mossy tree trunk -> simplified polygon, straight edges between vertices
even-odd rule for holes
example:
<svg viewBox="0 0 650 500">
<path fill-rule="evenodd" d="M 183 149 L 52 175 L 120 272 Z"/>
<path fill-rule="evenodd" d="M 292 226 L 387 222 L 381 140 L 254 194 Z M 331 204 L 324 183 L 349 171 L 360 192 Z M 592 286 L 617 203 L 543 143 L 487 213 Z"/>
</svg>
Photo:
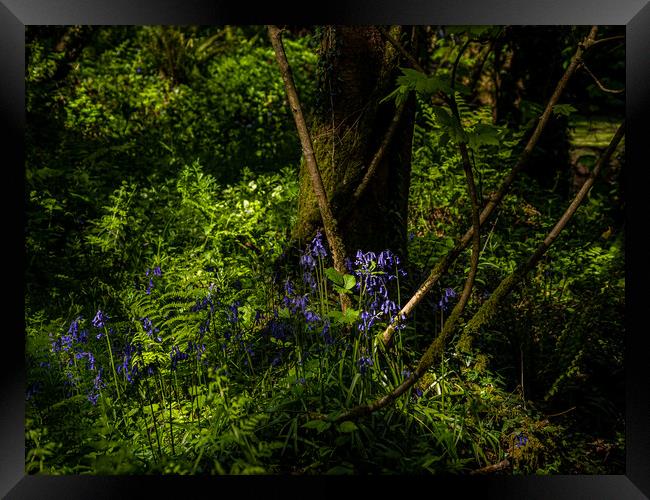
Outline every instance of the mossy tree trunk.
<svg viewBox="0 0 650 500">
<path fill-rule="evenodd" d="M 393 90 L 398 69 L 398 55 L 385 40 L 377 28 L 366 26 L 324 27 L 319 34 L 321 45 L 317 104 L 312 117 L 311 134 L 321 177 L 338 223 L 347 254 L 353 256 L 357 249 L 378 251 L 388 248 L 405 257 L 406 243 L 406 231 L 412 138 L 415 102 L 409 102 L 401 118 L 396 132 L 361 198 L 352 208 L 352 194 L 359 185 L 395 114 L 394 101 L 380 103 L 381 99 Z M 307 170 L 303 162 L 300 172 L 299 218 L 293 236 L 303 245 L 322 224 Z"/>
</svg>

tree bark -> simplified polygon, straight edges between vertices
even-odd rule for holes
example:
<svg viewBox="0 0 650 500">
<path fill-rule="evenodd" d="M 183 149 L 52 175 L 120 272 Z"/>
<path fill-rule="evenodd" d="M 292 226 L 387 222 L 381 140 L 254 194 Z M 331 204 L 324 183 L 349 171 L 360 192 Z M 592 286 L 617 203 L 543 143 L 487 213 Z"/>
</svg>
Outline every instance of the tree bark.
<svg viewBox="0 0 650 500">
<path fill-rule="evenodd" d="M 378 251 L 388 248 L 403 257 L 406 252 L 406 228 L 410 179 L 411 146 L 415 108 L 414 99 L 410 99 L 402 113 L 396 113 L 394 102 L 379 103 L 394 87 L 399 55 L 391 45 L 386 43 L 378 28 L 369 26 L 328 26 L 322 30 L 319 66 L 319 92 L 311 128 L 315 156 L 318 163 L 327 197 L 331 200 L 334 216 L 346 215 L 339 219 L 340 232 L 347 253 L 352 256 L 358 249 Z M 298 222 L 294 230 L 294 238 L 304 244 L 321 224 L 316 200 L 311 190 L 308 171 L 304 162 L 301 166 Z M 379 148 L 385 150 L 378 161 L 372 162 Z M 352 200 L 356 201 L 353 211 L 345 210 Z M 389 141 L 384 141 L 392 124 L 393 130 Z M 375 171 L 366 176 L 371 165 Z M 399 114 L 398 121 L 393 120 Z"/>
</svg>

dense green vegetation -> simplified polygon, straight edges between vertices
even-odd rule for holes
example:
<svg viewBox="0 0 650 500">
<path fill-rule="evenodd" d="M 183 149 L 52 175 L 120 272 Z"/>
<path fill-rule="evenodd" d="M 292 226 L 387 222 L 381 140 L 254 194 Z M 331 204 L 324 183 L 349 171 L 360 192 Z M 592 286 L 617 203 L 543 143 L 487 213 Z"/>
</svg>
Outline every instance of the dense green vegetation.
<svg viewBox="0 0 650 500">
<path fill-rule="evenodd" d="M 300 195 L 300 142 L 265 27 L 26 27 L 27 156 L 26 161 L 26 472 L 54 474 L 262 474 L 467 473 L 496 463 L 500 474 L 621 474 L 624 470 L 623 362 L 625 293 L 623 191 L 624 147 L 621 143 L 560 237 L 467 348 L 459 348 L 460 326 L 447 341 L 443 355 L 408 392 L 386 407 L 360 419 L 337 420 L 345 411 L 383 396 L 407 378 L 452 311 L 469 271 L 471 248 L 467 248 L 401 326 L 390 352 L 377 347 L 376 338 L 470 225 L 471 209 L 458 145 L 461 133 L 433 91 L 453 93 L 469 147 L 480 203 L 484 205 L 517 160 L 550 94 L 537 95 L 524 77 L 518 95 L 501 95 L 516 103 L 517 119 L 496 116 L 495 86 L 509 72 L 503 61 L 524 48 L 503 29 L 436 28 L 422 32 L 428 43 L 419 58 L 434 76 L 404 70 L 385 102 L 413 90 L 415 110 L 407 222 L 407 256 L 379 248 L 361 248 L 349 258 L 347 273 L 335 271 L 324 232 L 298 242 L 292 235 Z M 603 92 L 585 71 L 577 73 L 557 105 L 546 136 L 566 138 L 538 146 L 531 169 L 522 172 L 482 231 L 478 274 L 460 325 L 470 320 L 503 279 L 531 254 L 566 209 L 624 117 L 623 95 Z M 306 114 L 325 104 L 315 83 L 327 69 L 319 62 L 322 29 L 292 28 L 283 41 Z M 605 88 L 622 88 L 623 46 L 615 40 L 596 46 L 587 61 Z M 567 27 L 551 34 L 560 46 L 560 75 L 587 30 Z M 338 294 L 351 296 L 352 306 L 342 313 Z M 598 39 L 621 34 L 614 28 L 600 28 Z M 530 28 L 529 37 L 549 35 L 540 28 Z"/>
</svg>

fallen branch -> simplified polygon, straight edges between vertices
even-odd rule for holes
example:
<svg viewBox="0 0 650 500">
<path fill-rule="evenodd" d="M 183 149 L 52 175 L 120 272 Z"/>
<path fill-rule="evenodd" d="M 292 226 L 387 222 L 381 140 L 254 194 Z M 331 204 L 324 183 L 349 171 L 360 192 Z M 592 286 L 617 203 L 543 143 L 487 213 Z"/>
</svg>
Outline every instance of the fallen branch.
<svg viewBox="0 0 650 500">
<path fill-rule="evenodd" d="M 486 474 L 496 472 L 510 467 L 510 463 L 508 459 L 504 459 L 498 463 L 486 466 L 482 468 L 470 471 L 469 475 Z"/>
<path fill-rule="evenodd" d="M 558 102 L 570 78 L 575 72 L 582 60 L 582 55 L 592 44 L 596 35 L 597 27 L 593 26 L 585 40 L 579 45 L 569 65 L 557 85 L 536 125 L 535 129 L 528 141 L 517 162 L 483 209 L 480 215 L 479 225 L 483 225 L 500 203 L 518 174 L 526 164 L 553 112 L 553 108 Z M 398 318 L 406 318 L 432 288 L 469 243 L 473 236 L 474 230 L 472 226 L 456 244 L 434 267 L 430 274 L 398 314 Z M 387 327 L 381 335 L 381 341 L 387 346 L 391 343 L 393 335 L 399 323 L 395 322 Z"/>
</svg>

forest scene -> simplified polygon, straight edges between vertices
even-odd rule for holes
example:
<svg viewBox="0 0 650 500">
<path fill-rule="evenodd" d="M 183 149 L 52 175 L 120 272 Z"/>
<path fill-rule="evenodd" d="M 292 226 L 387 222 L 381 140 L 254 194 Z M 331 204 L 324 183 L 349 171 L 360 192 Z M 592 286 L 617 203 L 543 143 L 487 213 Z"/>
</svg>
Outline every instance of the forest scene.
<svg viewBox="0 0 650 500">
<path fill-rule="evenodd" d="M 26 27 L 25 272 L 25 472 L 31 474 L 331 475 L 352 474 L 482 475 L 625 474 L 624 352 L 625 340 L 625 26 L 30 26 Z"/>
</svg>

